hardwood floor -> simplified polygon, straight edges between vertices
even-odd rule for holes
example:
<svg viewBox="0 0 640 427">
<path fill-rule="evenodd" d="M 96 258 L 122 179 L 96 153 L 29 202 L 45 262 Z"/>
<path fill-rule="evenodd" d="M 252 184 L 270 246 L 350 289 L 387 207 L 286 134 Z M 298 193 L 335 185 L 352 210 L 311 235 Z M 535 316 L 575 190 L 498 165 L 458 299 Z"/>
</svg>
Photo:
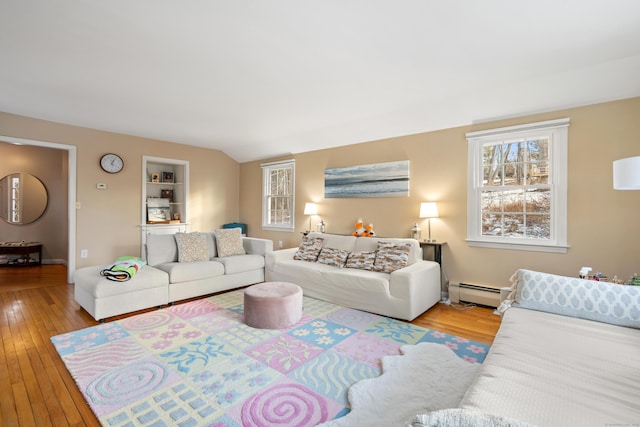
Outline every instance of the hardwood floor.
<svg viewBox="0 0 640 427">
<path fill-rule="evenodd" d="M 24 426 L 100 426 L 50 341 L 49 337 L 99 324 L 75 302 L 73 296 L 73 286 L 66 283 L 66 268 L 61 265 L 45 265 L 28 268 L 0 268 L 0 306 L 2 310 L 0 321 L 0 425 L 5 427 Z M 445 332 L 488 344 L 492 343 L 501 319 L 492 313 L 492 309 L 479 307 L 467 308 L 438 304 L 412 322 L 416 325 Z"/>
</svg>

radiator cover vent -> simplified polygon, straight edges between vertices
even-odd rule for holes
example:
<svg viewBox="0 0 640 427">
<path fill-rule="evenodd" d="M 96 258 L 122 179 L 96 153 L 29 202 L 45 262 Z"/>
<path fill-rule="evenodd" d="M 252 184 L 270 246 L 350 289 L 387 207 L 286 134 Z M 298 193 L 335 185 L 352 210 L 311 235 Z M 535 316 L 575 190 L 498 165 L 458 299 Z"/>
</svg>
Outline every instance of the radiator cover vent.
<svg viewBox="0 0 640 427">
<path fill-rule="evenodd" d="M 500 303 L 500 288 L 486 285 L 482 285 L 465 283 L 451 283 L 449 286 L 449 297 L 452 303 L 467 302 L 494 307 L 498 307 Z"/>
</svg>

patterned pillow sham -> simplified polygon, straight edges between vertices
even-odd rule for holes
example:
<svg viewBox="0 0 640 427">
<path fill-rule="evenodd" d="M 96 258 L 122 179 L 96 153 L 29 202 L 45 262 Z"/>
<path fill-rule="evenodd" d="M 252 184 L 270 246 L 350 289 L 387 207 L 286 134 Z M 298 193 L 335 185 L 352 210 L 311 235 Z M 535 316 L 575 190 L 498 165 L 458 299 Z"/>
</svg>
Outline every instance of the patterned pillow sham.
<svg viewBox="0 0 640 427">
<path fill-rule="evenodd" d="M 513 279 L 515 286 L 515 302 L 513 306 L 612 324 L 640 329 L 640 286 L 622 285 L 563 276 L 521 269 L 517 271 Z"/>
<path fill-rule="evenodd" d="M 396 243 L 380 241 L 378 244 L 376 259 L 374 265 L 374 271 L 390 273 L 407 266 L 409 257 L 410 247 L 411 247 L 409 243 Z"/>
<path fill-rule="evenodd" d="M 191 233 L 175 233 L 175 238 L 178 250 L 178 262 L 184 262 L 205 261 L 209 260 L 209 252 L 205 234 L 197 232 L 193 232 Z"/>
<path fill-rule="evenodd" d="M 299 260 L 311 262 L 316 262 L 320 253 L 323 243 L 324 238 L 316 237 L 304 236 L 302 241 L 297 251 L 294 255 L 294 259 Z"/>
<path fill-rule="evenodd" d="M 350 268 L 368 270 L 373 270 L 376 257 L 376 251 L 361 251 L 359 252 L 354 252 L 349 255 L 347 259 L 345 267 Z"/>
<path fill-rule="evenodd" d="M 231 228 L 227 229 L 218 229 L 214 232 L 216 240 L 217 252 L 217 257 L 223 257 L 237 255 L 242 255 L 246 254 L 243 244 L 242 237 L 242 230 L 239 228 Z"/>
<path fill-rule="evenodd" d="M 344 267 L 350 252 L 346 250 L 339 249 L 333 248 L 323 247 L 321 250 L 317 260 L 318 263 L 320 263 L 340 268 Z"/>
</svg>

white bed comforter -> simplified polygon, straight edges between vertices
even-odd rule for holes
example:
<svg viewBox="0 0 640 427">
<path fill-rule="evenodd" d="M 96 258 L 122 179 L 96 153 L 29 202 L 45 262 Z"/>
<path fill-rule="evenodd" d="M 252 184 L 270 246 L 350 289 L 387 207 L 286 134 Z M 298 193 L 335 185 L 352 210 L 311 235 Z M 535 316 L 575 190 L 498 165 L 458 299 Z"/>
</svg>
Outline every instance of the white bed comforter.
<svg viewBox="0 0 640 427">
<path fill-rule="evenodd" d="M 501 328 L 475 382 L 470 387 L 461 403 L 461 407 L 512 418 L 544 427 L 640 425 L 640 330 L 527 309 L 512 307 L 505 312 Z"/>
</svg>

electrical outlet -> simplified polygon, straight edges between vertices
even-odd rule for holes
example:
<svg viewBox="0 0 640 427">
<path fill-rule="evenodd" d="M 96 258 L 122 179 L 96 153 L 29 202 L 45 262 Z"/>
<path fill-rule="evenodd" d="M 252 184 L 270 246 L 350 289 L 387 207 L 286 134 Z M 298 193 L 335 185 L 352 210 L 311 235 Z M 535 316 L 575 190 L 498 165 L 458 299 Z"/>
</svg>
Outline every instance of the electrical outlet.
<svg viewBox="0 0 640 427">
<path fill-rule="evenodd" d="M 86 249 L 82 249 L 80 253 L 80 258 L 88 258 L 88 250 Z"/>
<path fill-rule="evenodd" d="M 281 249 L 283 248 L 283 242 L 284 241 L 280 240 L 278 242 L 278 248 Z"/>
</svg>

